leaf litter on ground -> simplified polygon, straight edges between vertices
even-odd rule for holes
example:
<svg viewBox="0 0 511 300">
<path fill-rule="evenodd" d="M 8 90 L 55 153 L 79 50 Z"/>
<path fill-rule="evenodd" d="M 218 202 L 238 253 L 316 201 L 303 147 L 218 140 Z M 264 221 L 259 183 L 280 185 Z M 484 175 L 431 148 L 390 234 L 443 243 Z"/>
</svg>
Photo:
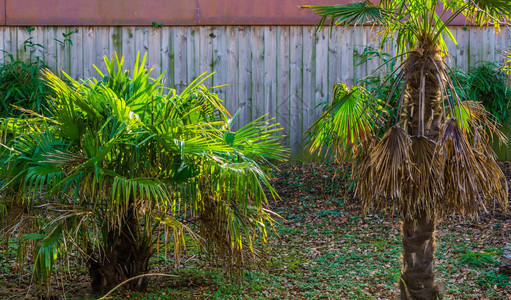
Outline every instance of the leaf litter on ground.
<svg viewBox="0 0 511 300">
<path fill-rule="evenodd" d="M 280 166 L 280 171 L 275 172 L 272 183 L 282 199 L 271 202 L 271 208 L 284 218 L 276 225 L 276 235 L 270 231 L 267 269 L 263 271 L 246 271 L 240 283 L 229 280 L 221 267 L 208 264 L 192 246 L 177 270 L 173 259 L 160 254 L 152 261 L 151 272 L 177 274 L 177 278 L 152 278 L 147 293 L 136 293 L 125 290 L 116 291 L 116 299 L 360 299 L 396 299 L 399 295 L 397 284 L 401 268 L 400 219 L 384 214 L 360 215 L 360 206 L 353 197 L 350 183 L 346 181 L 346 171 L 335 164 L 297 163 Z M 498 262 L 504 246 L 511 239 L 511 217 L 496 209 L 473 222 L 455 218 L 440 220 L 437 230 L 436 275 L 446 299 L 511 299 L 511 278 L 498 272 Z M 4 259 L 0 271 L 0 299 L 17 299 L 20 295 L 34 298 L 41 294 L 30 280 L 27 269 L 21 278 L 12 269 L 15 265 L 12 254 Z M 85 265 L 67 271 L 72 274 L 52 288 L 59 299 L 64 299 L 63 292 L 67 299 L 87 299 L 88 280 Z M 509 181 L 511 177 L 511 163 L 503 161 L 500 165 Z"/>
</svg>

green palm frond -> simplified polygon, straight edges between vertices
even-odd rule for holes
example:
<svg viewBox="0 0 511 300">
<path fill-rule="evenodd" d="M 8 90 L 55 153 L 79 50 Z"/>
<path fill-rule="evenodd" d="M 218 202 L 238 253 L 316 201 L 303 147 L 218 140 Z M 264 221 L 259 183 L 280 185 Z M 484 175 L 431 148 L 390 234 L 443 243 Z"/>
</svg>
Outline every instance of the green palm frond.
<svg viewBox="0 0 511 300">
<path fill-rule="evenodd" d="M 460 126 L 467 136 L 478 135 L 487 142 L 489 142 L 490 138 L 496 137 L 500 143 L 507 143 L 507 137 L 498 129 L 502 126 L 492 119 L 495 119 L 489 114 L 481 103 L 473 101 L 461 101 L 455 105 L 452 111 L 452 117 L 450 113 L 446 117 L 456 119 L 460 125 Z M 481 132 L 480 128 L 486 129 Z"/>
<path fill-rule="evenodd" d="M 474 22 L 480 26 L 494 24 L 499 31 L 501 22 L 509 22 L 511 19 L 511 2 L 506 0 L 469 0 L 468 6 L 464 12 L 464 13 L 469 19 L 469 20 Z"/>
<path fill-rule="evenodd" d="M 511 49 L 506 49 L 502 51 L 502 55 L 504 56 L 504 63 L 501 69 L 507 74 L 507 85 L 509 86 L 510 81 L 511 77 Z"/>
<path fill-rule="evenodd" d="M 329 19 L 330 26 L 337 25 L 341 25 L 345 26 L 352 25 L 362 25 L 370 23 L 379 25 L 386 24 L 393 16 L 392 12 L 384 8 L 376 6 L 369 0 L 346 4 L 332 5 L 305 5 L 301 7 L 310 9 L 321 17 L 316 30 L 321 29 Z"/>
<path fill-rule="evenodd" d="M 311 127 L 307 132 L 309 140 L 308 146 L 310 152 L 326 153 L 330 149 L 338 159 L 349 159 L 363 146 L 370 142 L 377 126 L 382 121 L 380 116 L 383 108 L 383 104 L 380 100 L 373 98 L 366 89 L 360 86 L 355 86 L 350 89 L 343 83 L 339 83 L 334 86 L 332 94 L 332 100 L 330 104 L 324 108 L 322 115 Z"/>
<path fill-rule="evenodd" d="M 282 160 L 286 158 L 288 154 L 287 150 L 283 148 L 279 140 L 283 137 L 274 134 L 279 131 L 278 124 L 270 123 L 274 119 L 267 120 L 265 119 L 267 115 L 263 115 L 242 127 L 234 132 L 224 132 L 223 138 L 226 143 L 235 149 L 237 149 L 242 156 L 248 159 L 258 159 L 262 158 L 272 160 Z"/>
<path fill-rule="evenodd" d="M 50 278 L 63 243 L 63 232 L 61 226 L 57 226 L 47 234 L 39 234 L 37 233 L 27 234 L 23 236 L 23 242 L 35 241 L 36 245 L 36 253 L 34 265 L 34 275 L 40 280 L 44 282 L 48 282 Z"/>
</svg>

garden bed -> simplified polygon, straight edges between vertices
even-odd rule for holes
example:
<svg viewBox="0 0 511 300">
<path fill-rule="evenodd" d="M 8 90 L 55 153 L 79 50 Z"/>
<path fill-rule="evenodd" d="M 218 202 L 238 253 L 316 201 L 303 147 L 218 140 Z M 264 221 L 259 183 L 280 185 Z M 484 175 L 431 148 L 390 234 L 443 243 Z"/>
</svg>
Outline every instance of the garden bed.
<svg viewBox="0 0 511 300">
<path fill-rule="evenodd" d="M 151 272 L 174 274 L 180 276 L 175 278 L 152 277 L 148 293 L 132 293 L 123 289 L 117 292 L 117 299 L 276 299 L 318 298 L 329 299 L 395 299 L 398 295 L 397 283 L 400 273 L 401 239 L 399 229 L 399 219 L 384 215 L 369 214 L 363 217 L 359 212 L 359 206 L 352 198 L 342 173 L 334 173 L 338 166 L 307 163 L 281 166 L 281 171 L 275 173 L 273 182 L 282 199 L 271 203 L 272 208 L 284 218 L 275 228 L 277 235 L 271 233 L 269 239 L 270 249 L 266 271 L 246 271 L 241 283 L 228 281 L 221 268 L 212 267 L 199 258 L 193 247 L 189 249 L 178 270 L 174 268 L 174 260 L 160 252 L 153 261 Z M 511 277 L 498 272 L 498 261 L 504 245 L 511 236 L 511 215 L 505 215 L 498 209 L 481 216 L 477 221 L 466 221 L 455 219 L 441 220 L 437 232 L 437 277 L 447 299 L 511 299 Z M 3 257 L 0 266 L 0 299 L 15 299 L 35 296 L 40 293 L 27 271 L 18 274 L 13 250 L 9 257 Z M 88 294 L 89 282 L 86 267 L 71 269 L 63 281 L 55 277 L 53 290 L 58 299 L 64 299 L 63 290 L 67 299 L 84 299 Z M 511 163 L 500 163 L 507 177 L 511 182 Z"/>
</svg>

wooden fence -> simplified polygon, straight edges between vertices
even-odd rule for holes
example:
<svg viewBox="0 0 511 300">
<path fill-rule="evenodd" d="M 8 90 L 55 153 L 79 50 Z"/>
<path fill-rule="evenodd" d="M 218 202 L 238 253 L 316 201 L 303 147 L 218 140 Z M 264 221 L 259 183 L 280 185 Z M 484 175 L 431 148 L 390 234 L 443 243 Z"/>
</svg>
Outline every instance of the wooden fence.
<svg viewBox="0 0 511 300">
<path fill-rule="evenodd" d="M 165 70 L 167 85 L 180 90 L 203 72 L 217 72 L 207 84 L 211 86 L 230 84 L 229 86 L 216 89 L 231 114 L 240 109 L 238 124 L 242 124 L 267 113 L 283 126 L 287 144 L 297 156 L 303 149 L 303 133 L 320 115 L 322 103 L 328 100 L 332 85 L 338 80 L 352 84 L 369 73 L 380 62 L 374 61 L 357 66 L 359 59 L 356 55 L 363 52 L 365 45 L 377 45 L 370 27 L 352 27 L 343 32 L 340 28 L 335 28 L 331 38 L 327 29 L 315 36 L 311 26 L 219 26 L 125 27 L 0 27 L 0 49 L 12 54 L 19 58 L 30 59 L 43 58 L 52 69 L 62 69 L 75 78 L 96 76 L 93 63 L 103 70 L 103 55 L 111 56 L 114 50 L 125 55 L 126 66 L 132 66 L 137 52 L 148 52 L 147 66 L 154 66 L 154 76 Z M 507 28 L 497 37 L 493 27 L 480 29 L 457 26 L 450 29 L 458 41 L 458 45 L 448 44 L 451 56 L 450 64 L 466 70 L 479 61 L 491 61 L 502 60 L 497 51 L 511 46 L 511 37 Z M 77 31 L 67 37 L 73 42 L 65 41 L 64 35 L 72 31 Z M 394 52 L 391 46 L 387 52 Z"/>
</svg>

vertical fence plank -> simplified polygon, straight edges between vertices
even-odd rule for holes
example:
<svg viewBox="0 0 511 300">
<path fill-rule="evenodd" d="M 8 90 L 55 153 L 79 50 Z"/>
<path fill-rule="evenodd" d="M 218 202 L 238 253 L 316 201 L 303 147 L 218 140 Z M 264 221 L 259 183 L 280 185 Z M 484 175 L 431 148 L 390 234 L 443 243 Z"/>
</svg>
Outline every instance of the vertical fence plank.
<svg viewBox="0 0 511 300">
<path fill-rule="evenodd" d="M 23 27 L 18 27 L 17 30 L 17 44 L 16 55 L 17 59 L 24 61 L 29 61 L 30 59 L 30 47 L 27 48 L 25 44 L 27 42 L 29 42 L 29 38 L 31 37 L 30 33 L 28 33 L 27 29 Z M 27 51 L 24 50 L 26 49 Z"/>
<path fill-rule="evenodd" d="M 73 45 L 69 47 L 70 51 L 71 65 L 70 67 L 71 73 L 70 75 L 75 79 L 79 80 L 83 78 L 83 48 L 84 50 L 83 43 L 83 32 L 82 28 L 73 28 L 76 32 L 72 36 Z"/>
<path fill-rule="evenodd" d="M 134 27 L 130 26 L 124 26 L 126 27 L 122 27 L 122 54 L 124 57 L 124 69 L 127 70 L 133 70 L 134 62 L 135 62 L 136 54 L 134 42 Z"/>
<path fill-rule="evenodd" d="M 122 28 L 117 26 L 115 27 L 110 27 L 109 30 L 109 43 L 108 58 L 112 57 L 113 53 L 116 52 L 119 58 L 122 56 Z"/>
<path fill-rule="evenodd" d="M 4 43 L 5 51 L 6 51 L 14 57 L 12 58 L 16 58 L 17 54 L 16 52 L 17 46 L 17 29 L 14 27 L 6 27 L 7 29 L 4 35 Z"/>
<path fill-rule="evenodd" d="M 337 34 L 329 34 L 328 45 L 328 75 L 327 73 L 328 79 L 328 87 L 332 87 L 337 80 L 340 80 L 341 74 L 341 58 L 340 54 L 341 50 L 341 35 Z"/>
<path fill-rule="evenodd" d="M 266 113 L 266 110 L 264 98 L 264 80 L 263 76 L 264 48 L 264 40 L 263 42 L 264 35 L 262 27 L 251 26 L 253 27 L 249 27 L 250 33 L 250 48 L 252 52 L 251 55 L 251 81 L 252 85 L 250 93 L 251 95 L 253 108 L 251 118 L 252 120 L 260 117 Z"/>
<path fill-rule="evenodd" d="M 187 84 L 187 70 L 186 66 L 187 58 L 187 41 L 186 28 L 182 27 L 174 28 L 172 37 L 174 46 L 173 49 L 174 53 L 173 53 L 175 61 L 174 68 L 174 82 L 177 92 L 181 92 Z"/>
<path fill-rule="evenodd" d="M 290 29 L 290 138 L 289 136 L 291 152 L 297 154 L 302 150 L 302 135 L 304 130 L 303 125 L 303 44 L 303 32 L 301 27 L 293 26 Z"/>
<path fill-rule="evenodd" d="M 380 42 L 380 39 L 376 32 L 376 29 L 371 26 L 367 26 L 366 28 L 365 26 L 366 38 L 367 46 L 373 49 L 373 50 L 377 50 Z M 384 62 L 384 61 L 377 57 L 373 57 L 365 63 L 366 73 L 365 71 L 366 76 L 377 76 L 378 71 L 376 71 Z"/>
<path fill-rule="evenodd" d="M 355 84 L 367 75 L 366 71 L 366 67 L 364 64 L 360 64 L 361 62 L 361 58 L 357 56 L 362 54 L 367 44 L 367 37 L 365 28 L 362 26 L 353 26 L 352 38 L 354 42 L 354 48 L 352 52 L 354 64 L 354 82 Z"/>
<path fill-rule="evenodd" d="M 316 59 L 315 66 L 316 64 L 315 79 L 315 93 L 316 105 L 328 101 L 329 97 L 328 76 L 327 78 L 328 68 L 328 31 L 325 29 L 317 33 L 315 49 L 316 47 Z M 342 65 L 343 71 L 343 79 L 347 77 L 344 73 L 346 70 L 344 65 Z M 316 111 L 315 119 L 319 118 L 319 112 Z M 346 55 L 343 51 L 343 63 Z M 352 70 L 348 70 L 351 77 L 352 75 Z"/>
<path fill-rule="evenodd" d="M 94 62 L 95 57 L 94 50 L 94 31 L 93 27 L 85 27 L 81 30 L 83 31 L 82 36 L 82 41 L 84 49 L 83 52 L 83 74 L 84 78 L 88 78 L 92 77 L 95 73 L 94 69 L 92 65 Z"/>
<path fill-rule="evenodd" d="M 289 146 L 290 126 L 290 76 L 290 69 L 289 71 L 290 63 L 289 59 L 290 51 L 290 28 L 287 26 L 280 26 L 277 31 L 277 120 L 284 129 L 284 134 L 286 135 L 285 144 Z"/>
<path fill-rule="evenodd" d="M 174 63 L 173 48 L 171 36 L 171 28 L 167 26 L 161 28 L 160 41 L 161 41 L 160 52 L 160 74 L 154 74 L 154 76 L 158 76 L 162 73 L 165 73 L 164 81 L 167 86 L 174 86 Z"/>
<path fill-rule="evenodd" d="M 316 48 L 315 37 L 313 33 L 314 32 L 312 28 L 302 27 L 303 45 L 303 108 L 302 116 L 303 122 L 303 131 L 308 130 L 315 120 L 316 112 L 316 107 L 315 90 L 314 90 L 316 71 L 315 62 Z"/>
<path fill-rule="evenodd" d="M 206 71 L 206 74 L 211 74 L 213 65 L 212 62 L 212 56 L 213 52 L 212 47 L 212 32 L 209 26 L 202 26 L 198 28 L 199 35 L 198 44 L 197 44 L 199 52 L 198 56 L 198 60 L 199 65 L 198 70 L 198 75 L 202 74 Z M 203 82 L 207 87 L 212 87 L 212 82 L 211 77 Z"/>
<path fill-rule="evenodd" d="M 147 45 L 148 57 L 148 63 L 149 69 L 153 69 L 151 73 L 151 77 L 158 77 L 161 73 L 161 29 L 158 27 L 148 27 Z"/>
<path fill-rule="evenodd" d="M 456 33 L 456 37 L 458 44 L 456 47 L 456 67 L 465 71 L 467 71 L 469 67 L 469 57 L 470 53 L 469 49 L 470 45 L 470 37 L 469 32 L 462 27 L 460 27 Z"/>
<path fill-rule="evenodd" d="M 468 63 L 469 69 L 474 66 L 475 66 L 477 62 L 481 61 L 483 58 L 483 51 L 472 51 L 475 49 L 483 50 L 483 45 L 482 30 L 478 28 L 468 31 L 469 37 L 469 43 L 467 51 L 468 53 Z"/>
<path fill-rule="evenodd" d="M 263 74 L 264 80 L 264 103 L 265 111 L 269 113 L 269 118 L 276 118 L 277 116 L 276 103 L 277 105 L 277 89 L 276 85 L 277 81 L 277 44 L 276 27 L 272 26 L 264 28 L 263 38 L 264 50 Z"/>
<path fill-rule="evenodd" d="M 240 109 L 238 126 L 242 126 L 246 123 L 250 121 L 252 114 L 252 110 L 251 85 L 252 85 L 251 78 L 251 56 L 250 33 L 249 27 L 245 26 L 239 28 L 238 33 L 238 81 L 239 85 L 238 94 L 238 109 Z"/>
<path fill-rule="evenodd" d="M 226 89 L 226 95 L 225 104 L 227 109 L 232 116 L 236 113 L 238 106 L 238 93 L 237 93 L 239 84 L 238 83 L 238 41 L 237 28 L 232 26 L 228 26 L 226 34 L 227 41 L 227 81 L 230 85 Z"/>
<path fill-rule="evenodd" d="M 227 66 L 227 60 L 226 37 L 226 28 L 224 27 L 216 26 L 212 28 L 212 71 L 215 72 L 212 79 L 212 86 L 218 86 L 228 84 L 230 84 L 227 79 L 227 75 L 228 71 Z M 225 101 L 226 99 L 226 87 L 222 87 L 214 89 L 214 92 L 218 94 L 219 98 Z"/>
<path fill-rule="evenodd" d="M 57 42 L 55 41 L 56 35 L 56 28 L 54 27 L 48 27 L 46 31 L 45 32 L 44 40 L 46 49 L 44 58 L 46 63 L 50 69 L 54 72 L 57 72 Z"/>
<path fill-rule="evenodd" d="M 144 47 L 144 35 L 143 31 L 146 29 L 142 27 L 135 27 L 133 33 L 134 37 L 133 38 L 134 48 L 134 52 L 138 54 L 139 55 L 139 59 L 142 60 L 147 51 Z"/>
<path fill-rule="evenodd" d="M 74 28 L 64 27 L 59 27 L 57 31 L 57 67 L 68 74 L 71 74 L 71 66 L 72 62 L 71 57 L 71 52 L 73 47 L 72 42 L 75 38 Z"/>
<path fill-rule="evenodd" d="M 480 46 L 482 46 L 481 53 L 482 60 L 489 62 L 494 62 L 495 60 L 496 37 L 493 28 L 492 29 L 488 28 L 482 28 L 481 30 L 482 32 L 481 37 L 482 35 L 481 43 L 480 41 Z"/>
<path fill-rule="evenodd" d="M 67 57 L 65 51 L 66 46 L 67 43 L 62 35 L 66 33 L 66 28 L 61 27 L 57 27 L 56 30 L 55 40 L 56 42 L 56 65 L 58 73 L 61 74 L 62 71 L 68 73 L 66 68 L 67 62 Z"/>
<path fill-rule="evenodd" d="M 5 52 L 1 52 L 4 51 L 5 51 L 5 44 L 4 46 L 5 40 L 5 36 L 6 28 L 8 27 L 2 26 L 0 28 L 0 60 L 5 58 Z M 41 28 L 40 26 L 39 28 Z"/>
<path fill-rule="evenodd" d="M 191 83 L 200 73 L 198 71 L 199 67 L 198 56 L 198 52 L 199 50 L 197 46 L 198 43 L 199 33 L 197 30 L 197 27 L 188 27 L 187 30 L 187 65 L 186 63 L 187 69 L 187 84 Z"/>
<path fill-rule="evenodd" d="M 449 52 L 447 58 L 447 64 L 451 67 L 455 66 L 456 62 L 457 53 L 456 49 L 457 45 L 450 38 L 444 34 L 443 36 L 447 47 Z M 457 27 L 451 27 L 449 29 L 454 37 L 456 38 Z"/>
<path fill-rule="evenodd" d="M 348 30 L 338 29 L 338 32 L 334 33 L 334 34 L 342 36 L 341 43 L 341 51 L 340 49 L 341 57 L 341 80 L 349 86 L 351 86 L 354 84 L 353 79 L 354 74 L 353 69 L 353 54 L 354 48 L 353 50 L 352 30 Z"/>
<path fill-rule="evenodd" d="M 495 37 L 495 61 L 502 62 L 504 61 L 504 57 L 501 54 L 502 51 L 507 50 L 510 48 L 508 42 L 508 38 L 510 34 L 510 32 L 509 28 L 502 28 L 501 33 L 496 36 Z M 495 31 L 490 31 L 489 35 L 490 34 L 491 34 L 495 35 Z"/>
<path fill-rule="evenodd" d="M 103 61 L 104 57 L 105 56 L 109 57 L 109 44 L 110 40 L 108 28 L 106 27 L 94 27 L 94 47 L 91 49 L 94 49 L 94 65 L 106 76 L 106 67 Z M 95 75 L 93 76 L 97 77 L 100 75 Z"/>
<path fill-rule="evenodd" d="M 149 69 L 150 68 L 149 57 L 149 28 L 147 27 L 137 27 L 135 30 L 135 51 L 140 53 L 140 59 L 141 61 L 144 56 L 146 56 L 146 60 L 144 66 L 144 67 Z"/>
<path fill-rule="evenodd" d="M 29 34 L 31 38 L 31 41 L 33 45 L 29 51 L 29 61 L 33 62 L 37 62 L 39 57 L 41 56 L 41 48 L 36 44 L 41 44 L 39 40 L 39 32 L 41 31 L 37 30 L 41 27 L 32 27 L 30 32 Z M 41 34 L 43 34 L 42 31 Z"/>
</svg>

